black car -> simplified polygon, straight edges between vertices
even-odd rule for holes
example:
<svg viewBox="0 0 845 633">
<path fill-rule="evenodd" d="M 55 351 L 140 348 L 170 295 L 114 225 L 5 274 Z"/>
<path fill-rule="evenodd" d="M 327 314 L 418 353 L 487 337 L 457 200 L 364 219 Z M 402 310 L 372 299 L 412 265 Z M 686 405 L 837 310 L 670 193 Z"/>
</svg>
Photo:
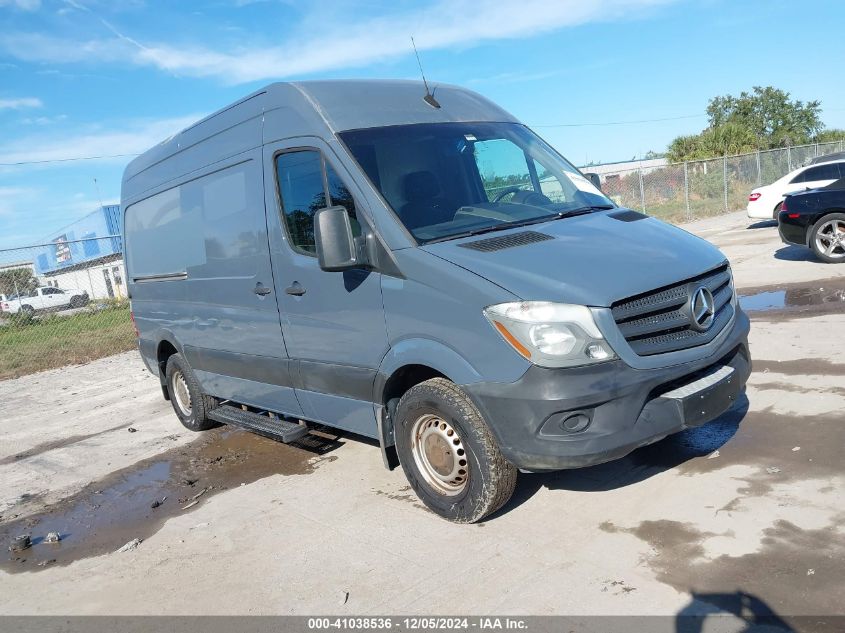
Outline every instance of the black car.
<svg viewBox="0 0 845 633">
<path fill-rule="evenodd" d="M 778 216 L 778 225 L 780 236 L 784 242 L 811 248 L 819 259 L 829 263 L 845 262 L 845 178 L 841 178 L 825 187 L 798 192 L 786 196 Z"/>
<path fill-rule="evenodd" d="M 818 164 L 823 162 L 827 162 L 839 160 L 845 160 L 845 151 L 837 152 L 825 155 L 819 156 L 811 160 L 809 164 Z"/>
</svg>

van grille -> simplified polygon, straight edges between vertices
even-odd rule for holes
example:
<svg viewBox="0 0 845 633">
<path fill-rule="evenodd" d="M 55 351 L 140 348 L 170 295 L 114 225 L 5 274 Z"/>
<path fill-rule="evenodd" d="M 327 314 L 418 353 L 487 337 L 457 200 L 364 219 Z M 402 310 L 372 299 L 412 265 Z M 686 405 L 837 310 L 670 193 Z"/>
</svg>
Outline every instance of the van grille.
<svg viewBox="0 0 845 633">
<path fill-rule="evenodd" d="M 705 344 L 713 340 L 732 319 L 734 310 L 731 300 L 733 292 L 730 272 L 726 264 L 710 272 L 676 284 L 616 302 L 611 308 L 613 316 L 622 334 L 637 355 L 646 356 L 681 350 Z M 715 314 L 711 326 L 703 332 L 693 329 L 689 306 L 691 296 L 703 285 L 713 294 Z"/>
<path fill-rule="evenodd" d="M 554 239 L 552 236 L 534 231 L 526 231 L 517 233 L 474 241 L 460 244 L 461 247 L 486 252 L 490 252 L 524 245 L 532 243 Z"/>
</svg>

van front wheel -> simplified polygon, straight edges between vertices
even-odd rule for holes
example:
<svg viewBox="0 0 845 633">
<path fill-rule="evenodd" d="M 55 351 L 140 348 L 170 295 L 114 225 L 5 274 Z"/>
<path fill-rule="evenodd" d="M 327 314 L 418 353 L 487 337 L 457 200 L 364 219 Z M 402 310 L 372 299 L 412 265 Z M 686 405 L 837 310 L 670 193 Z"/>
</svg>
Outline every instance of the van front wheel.
<svg viewBox="0 0 845 633">
<path fill-rule="evenodd" d="M 185 427 L 193 431 L 204 431 L 220 425 L 207 417 L 208 412 L 214 407 L 214 399 L 203 394 L 189 365 L 179 353 L 171 355 L 167 361 L 165 374 L 166 378 L 166 384 L 170 401 L 178 418 Z"/>
<path fill-rule="evenodd" d="M 517 469 L 505 460 L 478 410 L 466 394 L 455 384 L 443 378 L 434 378 L 412 387 L 401 399 L 397 408 L 395 422 L 396 447 L 400 462 L 407 478 L 417 495 L 430 510 L 449 520 L 460 523 L 474 523 L 502 507 L 513 494 L 517 477 Z"/>
</svg>

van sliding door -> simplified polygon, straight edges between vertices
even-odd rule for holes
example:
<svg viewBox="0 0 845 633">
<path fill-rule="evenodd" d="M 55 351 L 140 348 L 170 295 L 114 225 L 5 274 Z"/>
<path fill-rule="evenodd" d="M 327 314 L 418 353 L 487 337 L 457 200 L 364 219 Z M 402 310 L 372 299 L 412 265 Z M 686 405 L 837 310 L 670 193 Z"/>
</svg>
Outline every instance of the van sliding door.
<svg viewBox="0 0 845 633">
<path fill-rule="evenodd" d="M 140 318 L 153 320 L 144 329 L 160 328 L 171 333 L 181 346 L 204 391 L 211 395 L 294 416 L 302 415 L 296 398 L 273 285 L 264 204 L 261 150 L 253 150 L 229 159 L 226 165 L 218 164 L 172 188 L 128 207 L 126 214 L 126 229 L 133 246 L 129 251 L 133 276 L 154 280 L 133 285 L 133 303 L 149 302 L 145 309 L 135 309 Z"/>
</svg>

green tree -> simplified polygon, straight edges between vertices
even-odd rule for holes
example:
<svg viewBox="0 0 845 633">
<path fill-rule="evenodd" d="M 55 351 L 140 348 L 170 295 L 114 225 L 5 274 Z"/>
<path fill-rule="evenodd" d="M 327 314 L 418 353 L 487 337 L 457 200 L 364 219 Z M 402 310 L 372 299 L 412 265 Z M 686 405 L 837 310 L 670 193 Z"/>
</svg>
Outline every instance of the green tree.
<svg viewBox="0 0 845 633">
<path fill-rule="evenodd" d="M 790 99 L 790 94 L 770 86 L 764 87 L 755 86 L 751 92 L 743 92 L 738 96 L 728 95 L 713 97 L 707 105 L 708 127 L 699 134 L 675 138 L 669 146 L 667 156 L 672 162 L 716 157 L 762 149 L 784 147 L 812 142 L 822 133 L 824 126 L 820 118 L 820 101 L 805 102 Z"/>
<path fill-rule="evenodd" d="M 756 138 L 752 132 L 740 124 L 731 122 L 715 127 L 708 128 L 696 135 L 677 137 L 669 146 L 667 154 L 671 162 L 705 159 L 727 155 L 731 155 L 755 151 L 758 146 Z"/>
<path fill-rule="evenodd" d="M 31 268 L 27 267 L 12 268 L 0 271 L 0 294 L 11 295 L 27 293 L 33 290 L 37 285 L 37 280 L 34 276 Z"/>
<path fill-rule="evenodd" d="M 791 100 L 788 92 L 770 86 L 764 87 L 755 86 L 750 93 L 743 91 L 737 98 L 731 95 L 717 96 L 710 100 L 707 109 L 710 128 L 716 128 L 729 123 L 734 123 L 751 131 L 757 139 L 762 149 L 766 149 L 807 143 L 824 128 L 820 115 L 821 109 L 819 100 L 805 103 L 799 100 Z"/>
<path fill-rule="evenodd" d="M 839 129 L 826 129 L 816 134 L 812 140 L 816 143 L 824 143 L 845 140 L 845 130 Z"/>
</svg>

